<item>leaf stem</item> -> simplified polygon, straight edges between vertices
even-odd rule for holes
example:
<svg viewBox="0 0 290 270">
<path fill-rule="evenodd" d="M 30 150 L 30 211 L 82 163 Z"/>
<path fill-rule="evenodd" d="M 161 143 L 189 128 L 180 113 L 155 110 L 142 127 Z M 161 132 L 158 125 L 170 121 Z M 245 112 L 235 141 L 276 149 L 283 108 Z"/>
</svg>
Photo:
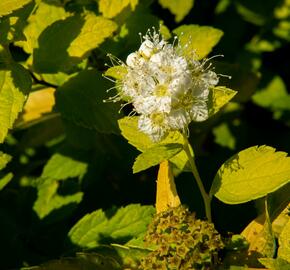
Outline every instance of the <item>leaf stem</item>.
<svg viewBox="0 0 290 270">
<path fill-rule="evenodd" d="M 185 142 L 184 146 L 184 150 L 188 158 L 190 164 L 191 170 L 196 181 L 202 196 L 204 203 L 205 208 L 206 216 L 209 222 L 212 222 L 211 211 L 211 199 L 210 197 L 205 190 L 204 186 L 201 179 L 195 163 L 194 157 L 192 155 L 190 151 L 189 145 L 190 145 L 186 134 L 183 133 L 184 140 Z"/>
</svg>

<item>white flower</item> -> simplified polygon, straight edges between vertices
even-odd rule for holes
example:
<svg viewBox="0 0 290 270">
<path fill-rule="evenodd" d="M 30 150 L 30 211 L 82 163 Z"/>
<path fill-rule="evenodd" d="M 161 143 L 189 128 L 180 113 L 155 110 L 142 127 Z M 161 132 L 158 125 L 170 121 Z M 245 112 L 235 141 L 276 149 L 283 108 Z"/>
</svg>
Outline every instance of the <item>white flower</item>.
<svg viewBox="0 0 290 270">
<path fill-rule="evenodd" d="M 182 51 L 179 47 L 175 47 L 171 44 L 161 38 L 159 34 L 153 28 L 153 32 L 148 31 L 143 38 L 143 42 L 137 51 L 129 54 L 124 65 L 127 69 L 127 73 L 121 81 L 121 90 L 119 99 L 123 97 L 129 98 L 134 108 L 134 111 L 140 115 L 138 124 L 138 128 L 145 133 L 155 142 L 157 142 L 164 138 L 170 131 L 177 130 L 186 131 L 191 121 L 205 121 L 208 117 L 208 96 L 211 88 L 217 85 L 219 79 L 216 73 L 204 67 L 207 60 L 200 62 L 194 59 L 182 55 Z"/>
</svg>

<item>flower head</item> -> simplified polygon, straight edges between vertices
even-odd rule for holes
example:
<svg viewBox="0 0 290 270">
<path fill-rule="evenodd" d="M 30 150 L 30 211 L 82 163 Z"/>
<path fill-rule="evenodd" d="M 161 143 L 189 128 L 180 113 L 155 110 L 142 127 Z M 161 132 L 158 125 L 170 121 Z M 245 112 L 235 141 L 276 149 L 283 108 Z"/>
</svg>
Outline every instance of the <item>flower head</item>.
<svg viewBox="0 0 290 270">
<path fill-rule="evenodd" d="M 191 121 L 205 121 L 208 117 L 208 107 L 207 103 L 210 89 L 218 84 L 218 77 L 216 73 L 205 67 L 206 60 L 202 62 L 182 54 L 182 48 L 178 45 L 170 44 L 162 38 L 160 34 L 153 29 L 153 31 L 148 30 L 147 34 L 143 36 L 141 45 L 137 51 L 128 55 L 126 62 L 121 64 L 127 69 L 127 72 L 120 82 L 120 93 L 112 99 L 119 100 L 126 98 L 134 106 L 134 111 L 140 115 L 138 126 L 141 131 L 145 133 L 155 142 L 157 142 L 164 138 L 170 131 L 177 130 L 186 131 Z"/>
</svg>

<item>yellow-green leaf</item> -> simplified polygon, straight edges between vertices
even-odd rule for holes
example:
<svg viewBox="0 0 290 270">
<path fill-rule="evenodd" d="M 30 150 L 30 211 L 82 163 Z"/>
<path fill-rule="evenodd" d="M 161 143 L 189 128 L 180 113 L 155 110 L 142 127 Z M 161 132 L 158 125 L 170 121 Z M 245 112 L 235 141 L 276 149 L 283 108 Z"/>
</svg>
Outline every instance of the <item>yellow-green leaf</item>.
<svg viewBox="0 0 290 270">
<path fill-rule="evenodd" d="M 290 263 L 290 219 L 287 224 L 285 226 L 283 230 L 280 235 L 279 240 L 279 244 L 278 257 L 285 260 L 289 263 Z"/>
<path fill-rule="evenodd" d="M 12 64 L 8 66 L 9 70 L 0 70 L 0 143 L 3 142 L 7 134 L 8 130 L 12 128 L 13 124 L 23 107 L 26 96 L 31 87 L 31 79 L 29 75 L 25 69 L 21 66 L 16 64 Z"/>
<path fill-rule="evenodd" d="M 4 169 L 8 163 L 9 163 L 12 158 L 11 156 L 0 151 L 0 170 Z"/>
<path fill-rule="evenodd" d="M 289 270 L 290 268 L 290 263 L 280 258 L 275 259 L 269 258 L 260 258 L 262 259 L 258 259 L 267 269 L 272 270 Z"/>
<path fill-rule="evenodd" d="M 103 16 L 107 18 L 112 18 L 119 14 L 120 12 L 128 6 L 130 5 L 131 9 L 134 10 L 135 10 L 136 5 L 138 4 L 138 0 L 99 0 L 99 9 Z"/>
<path fill-rule="evenodd" d="M 6 174 L 3 178 L 0 179 L 0 191 L 12 180 L 13 176 L 13 174 L 11 173 Z"/>
<path fill-rule="evenodd" d="M 23 47 L 26 52 L 31 54 L 34 48 L 38 48 L 38 39 L 41 33 L 50 25 L 56 21 L 64 19 L 70 15 L 63 7 L 56 5 L 48 4 L 42 1 L 38 4 L 37 8 L 34 12 L 28 19 L 28 25 L 24 28 L 23 32 L 27 41 L 21 41 L 16 44 Z"/>
<path fill-rule="evenodd" d="M 208 102 L 209 106 L 209 115 L 211 116 L 218 112 L 221 108 L 229 102 L 237 93 L 237 91 L 235 91 L 226 87 L 222 86 L 218 86 L 211 89 Z"/>
<path fill-rule="evenodd" d="M 147 135 L 138 129 L 138 117 L 124 117 L 118 121 L 119 127 L 123 136 L 128 140 L 128 142 L 142 152 L 146 151 L 149 148 L 155 145 Z M 189 171 L 190 169 L 188 165 L 188 159 L 186 153 L 182 151 L 176 155 L 169 160 L 175 165 L 176 169 L 175 173 L 179 173 L 181 171 Z M 184 139 L 181 133 L 177 131 L 173 131 L 175 132 L 170 132 L 166 138 L 162 140 L 159 144 L 169 144 L 171 143 L 184 144 Z M 191 148 L 192 154 L 193 152 Z"/>
<path fill-rule="evenodd" d="M 51 180 L 47 180 L 38 186 L 38 197 L 34 204 L 33 208 L 34 210 L 37 214 L 40 219 L 42 219 L 49 215 L 53 210 L 57 210 L 65 206 L 72 204 L 77 204 L 81 202 L 83 196 L 83 192 L 78 192 L 74 194 L 70 195 L 60 195 L 58 194 L 59 182 L 57 181 Z"/>
<path fill-rule="evenodd" d="M 134 163 L 133 168 L 133 173 L 136 173 L 147 169 L 160 163 L 165 160 L 168 160 L 180 152 L 183 148 L 182 144 L 178 144 L 173 144 L 157 145 L 148 149 L 137 157 Z"/>
<path fill-rule="evenodd" d="M 178 22 L 182 21 L 183 19 L 189 12 L 190 11 L 194 4 L 194 0 L 181 1 L 179 0 L 159 0 L 160 5 L 164 8 L 168 8 L 169 9 L 171 13 L 175 15 L 175 21 Z"/>
<path fill-rule="evenodd" d="M 278 189 L 290 181 L 290 159 L 285 152 L 275 152 L 275 149 L 269 146 L 255 146 L 244 150 L 235 155 L 223 164 L 215 176 L 211 189 L 210 194 L 215 196 L 222 201 L 229 204 L 237 204 L 242 203 L 262 197 Z"/>
<path fill-rule="evenodd" d="M 81 62 L 83 58 L 87 57 L 90 51 L 95 48 L 114 32 L 117 27 L 116 23 L 112 21 L 96 15 L 92 12 L 86 12 L 84 15 L 76 14 L 67 18 L 64 20 L 59 20 L 48 26 L 40 35 L 38 41 L 38 48 L 33 50 L 33 65 L 36 72 L 41 73 L 56 73 L 61 71 L 66 72 L 76 69 L 75 65 Z"/>
<path fill-rule="evenodd" d="M 193 57 L 193 52 L 195 52 L 195 56 L 197 59 L 201 59 L 205 57 L 210 53 L 212 49 L 219 41 L 223 34 L 221 30 L 211 27 L 207 26 L 191 25 L 184 25 L 179 27 L 173 31 L 179 38 L 179 43 L 182 48 L 183 54 L 189 57 Z"/>
<path fill-rule="evenodd" d="M 68 48 L 68 52 L 71 57 L 78 57 L 83 58 L 86 54 L 86 53 L 95 48 L 99 45 L 117 29 L 117 24 L 110 20 L 104 18 L 100 16 L 96 16 L 93 12 L 86 14 L 84 18 L 84 23 L 79 34 L 77 36 L 72 42 Z"/>
<path fill-rule="evenodd" d="M 124 66 L 118 65 L 120 66 L 114 66 L 109 68 L 104 74 L 106 76 L 112 77 L 113 78 L 117 80 L 120 80 L 124 78 L 124 77 L 127 73 L 127 68 Z"/>
<path fill-rule="evenodd" d="M 32 1 L 33 0 L 1 0 L 0 5 L 0 17 L 4 15 L 5 15 L 9 14 L 15 10 L 16 10 L 22 7 Z"/>
</svg>

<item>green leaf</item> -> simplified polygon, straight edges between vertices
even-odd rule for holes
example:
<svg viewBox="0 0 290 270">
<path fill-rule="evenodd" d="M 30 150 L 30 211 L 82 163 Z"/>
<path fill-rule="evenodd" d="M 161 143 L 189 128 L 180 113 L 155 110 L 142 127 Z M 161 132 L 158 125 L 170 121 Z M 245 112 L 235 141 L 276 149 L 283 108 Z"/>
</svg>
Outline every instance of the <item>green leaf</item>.
<svg viewBox="0 0 290 270">
<path fill-rule="evenodd" d="M 155 210 L 153 206 L 142 206 L 138 204 L 133 204 L 118 209 L 116 213 L 110 218 L 107 217 L 106 213 L 101 210 L 98 210 L 90 214 L 86 215 L 73 226 L 68 235 L 69 239 L 73 244 L 83 248 L 94 248 L 109 241 L 109 243 L 125 243 L 143 233 L 147 230 L 147 226 L 151 220 Z"/>
<path fill-rule="evenodd" d="M 178 22 L 182 21 L 192 8 L 194 4 L 194 0 L 183 1 L 175 0 L 159 0 L 160 5 L 164 8 L 168 8 L 169 9 L 171 13 L 175 15 L 175 21 Z"/>
<path fill-rule="evenodd" d="M 15 10 L 16 10 L 22 7 L 32 1 L 33 0 L 1 0 L 0 5 L 0 17 L 4 15 L 5 15 L 9 14 Z"/>
<path fill-rule="evenodd" d="M 262 197 L 278 189 L 289 182 L 290 176 L 290 159 L 285 152 L 275 152 L 274 148 L 265 145 L 263 146 L 255 146 L 244 150 L 235 155 L 223 164 L 215 176 L 211 189 L 210 194 L 215 196 L 222 201 L 229 204 L 237 204 L 242 203 Z"/>
<path fill-rule="evenodd" d="M 218 43 L 224 33 L 220 30 L 212 27 L 207 26 L 191 25 L 184 25 L 177 28 L 173 31 L 179 38 L 179 43 L 182 49 L 184 55 L 189 56 L 187 57 L 192 57 L 193 53 L 191 52 L 196 52 L 196 58 L 201 59 L 207 56 L 211 51 L 214 46 Z"/>
<path fill-rule="evenodd" d="M 218 112 L 221 108 L 227 104 L 237 93 L 237 92 L 233 90 L 223 86 L 218 86 L 211 89 L 209 97 L 208 106 L 209 104 L 209 115 L 211 116 Z"/>
<path fill-rule="evenodd" d="M 27 41 L 22 41 L 17 43 L 17 45 L 21 46 L 27 53 L 31 54 L 35 48 L 39 48 L 38 39 L 41 33 L 49 26 L 53 23 L 59 20 L 64 19 L 70 15 L 66 12 L 62 6 L 55 5 L 49 4 L 45 2 L 41 2 L 37 5 L 37 9 L 34 12 L 28 19 L 28 25 L 24 28 L 23 32 Z"/>
<path fill-rule="evenodd" d="M 78 192 L 72 195 L 68 195 L 62 196 L 57 193 L 59 186 L 60 185 L 58 181 L 51 180 L 47 180 L 39 184 L 37 188 L 38 189 L 38 193 L 37 195 L 38 197 L 34 204 L 33 208 L 34 210 L 37 214 L 40 219 L 42 219 L 49 215 L 52 211 L 60 209 L 64 206 L 66 206 L 80 203 L 82 199 L 83 195 L 83 193 L 82 192 Z"/>
<path fill-rule="evenodd" d="M 74 159 L 73 157 L 64 155 L 60 153 L 55 153 L 49 160 L 45 166 L 42 173 L 41 178 L 45 179 L 46 178 L 58 180 L 65 180 L 65 179 L 78 177 L 80 178 L 86 173 L 88 165 L 87 163 Z"/>
<path fill-rule="evenodd" d="M 262 258 L 257 260 L 261 263 L 266 267 L 269 269 L 274 270 L 289 270 L 290 268 L 290 263 L 280 258 L 275 259 L 269 258 Z"/>
<path fill-rule="evenodd" d="M 14 41 L 25 40 L 25 37 L 23 33 L 23 29 L 27 23 L 27 19 L 29 16 L 34 6 L 34 5 L 33 1 L 31 3 L 27 5 L 20 9 L 14 11 L 9 15 L 5 16 L 0 19 L 0 43 L 5 44 L 6 44 L 10 43 Z"/>
<path fill-rule="evenodd" d="M 4 169 L 9 162 L 10 162 L 12 158 L 11 156 L 0 151 L 0 170 Z"/>
<path fill-rule="evenodd" d="M 94 70 L 88 70 L 79 73 L 79 74 L 72 78 L 57 89 L 56 94 L 56 107 L 63 117 L 73 122 L 78 125 L 104 133 L 118 133 L 117 120 L 121 114 L 118 114 L 118 106 L 112 103 L 108 104 L 104 103 L 103 100 L 108 98 L 106 90 L 110 88 L 110 83 L 102 77 L 100 73 Z"/>
<path fill-rule="evenodd" d="M 3 176 L 0 180 L 0 191 L 12 180 L 13 176 L 13 174 L 11 173 L 6 174 L 4 177 Z"/>
<path fill-rule="evenodd" d="M 127 7 L 130 6 L 132 10 L 135 10 L 136 5 L 138 4 L 138 0 L 99 0 L 99 9 L 103 16 L 107 18 L 112 18 L 119 14 L 123 10 Z"/>
<path fill-rule="evenodd" d="M 213 128 L 213 133 L 215 137 L 215 139 L 214 141 L 221 146 L 226 147 L 232 150 L 235 149 L 236 144 L 236 140 L 229 127 L 228 124 L 224 123 L 223 123 L 218 126 Z"/>
<path fill-rule="evenodd" d="M 138 129 L 138 117 L 124 117 L 118 121 L 119 127 L 123 136 L 127 139 L 129 143 L 135 147 L 140 151 L 143 152 L 155 145 L 149 137 Z M 176 155 L 169 160 L 173 163 L 177 169 L 176 174 L 182 171 L 189 171 L 190 169 L 188 163 L 188 159 L 185 151 L 182 151 Z M 170 132 L 168 136 L 159 143 L 158 145 L 175 143 L 184 145 L 184 139 L 181 133 L 177 131 L 174 132 Z M 192 154 L 193 154 L 192 148 L 191 150 Z"/>
<path fill-rule="evenodd" d="M 280 235 L 279 240 L 279 246 L 278 253 L 278 257 L 285 260 L 290 264 L 290 219 L 287 224 L 285 226 L 283 230 Z"/>
<path fill-rule="evenodd" d="M 120 66 L 115 66 L 111 67 L 107 70 L 106 71 L 103 75 L 111 77 L 117 80 L 120 80 L 124 78 L 124 77 L 127 73 L 127 68 L 124 66 L 118 65 Z"/>
<path fill-rule="evenodd" d="M 8 65 L 6 70 L 0 70 L 0 144 L 4 141 L 9 129 L 11 129 L 15 120 L 17 119 L 19 112 L 21 112 L 26 98 L 26 94 L 30 91 L 31 87 L 31 79 L 29 73 L 20 65 L 12 63 Z"/>
<path fill-rule="evenodd" d="M 290 110 L 290 95 L 288 94 L 286 86 L 281 77 L 277 76 L 274 76 L 267 84 L 266 86 L 258 91 L 253 95 L 252 100 L 258 105 L 262 107 L 271 109 L 272 111 L 279 110 Z"/>
<path fill-rule="evenodd" d="M 163 145 L 157 145 L 152 147 L 148 149 L 137 157 L 134 163 L 133 168 L 133 173 L 136 173 L 147 169 L 160 163 L 165 160 L 169 160 L 170 159 L 181 151 L 183 150 L 183 148 L 182 144 L 167 144 Z"/>
<path fill-rule="evenodd" d="M 75 64 L 80 63 L 83 58 L 87 57 L 91 50 L 97 47 L 116 30 L 117 26 L 115 22 L 96 15 L 91 12 L 87 12 L 84 16 L 76 15 L 69 17 L 64 20 L 58 20 L 46 28 L 40 35 L 38 40 L 39 44 L 39 48 L 35 49 L 33 55 L 33 64 L 36 71 L 40 73 L 55 73 L 60 71 L 69 72 Z"/>
</svg>

